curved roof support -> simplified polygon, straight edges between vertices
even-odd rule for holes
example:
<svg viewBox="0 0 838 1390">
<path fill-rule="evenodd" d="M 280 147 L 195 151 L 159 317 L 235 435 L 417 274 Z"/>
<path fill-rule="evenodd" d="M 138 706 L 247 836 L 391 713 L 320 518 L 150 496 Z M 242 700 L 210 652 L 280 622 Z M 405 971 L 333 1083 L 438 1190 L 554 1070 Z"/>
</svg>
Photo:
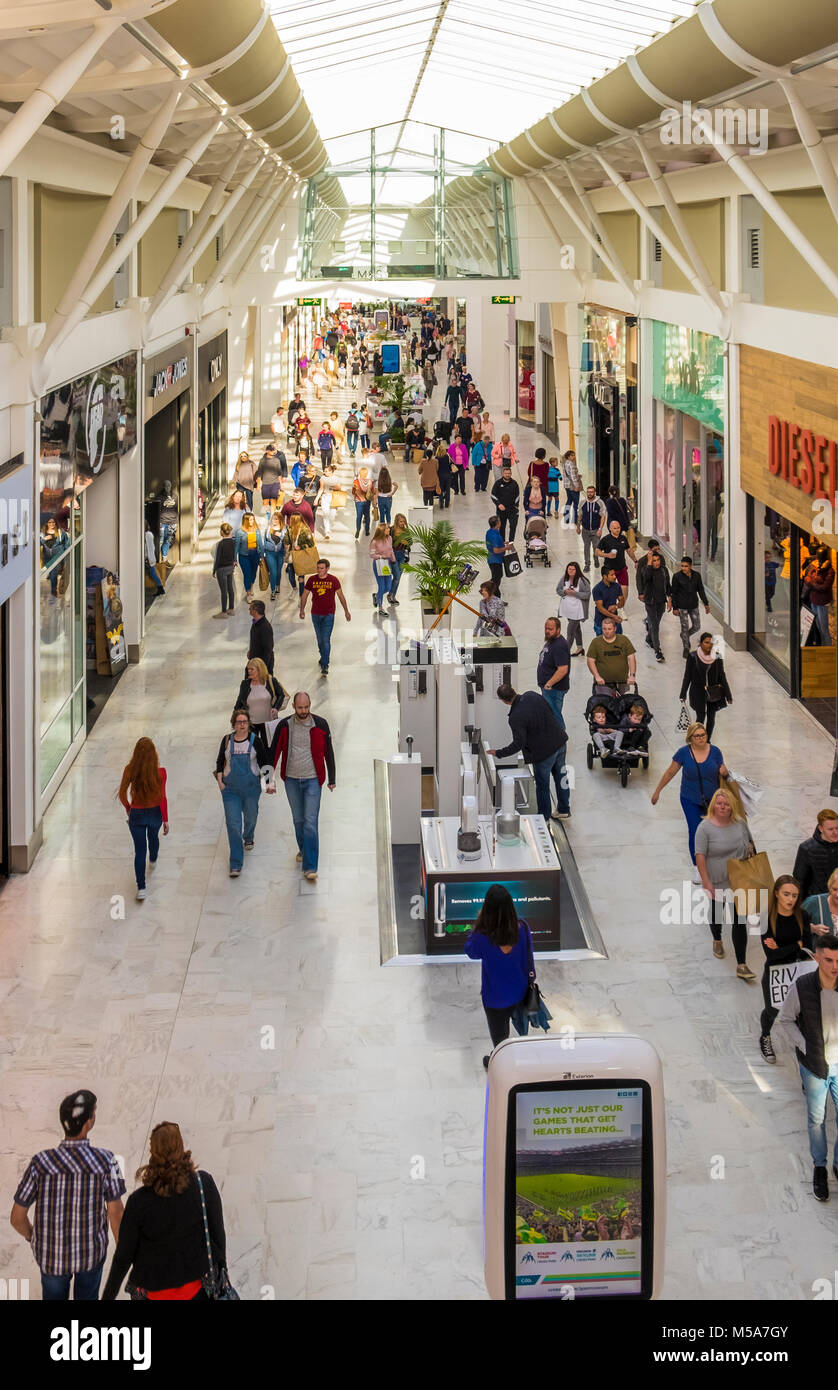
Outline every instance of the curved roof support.
<svg viewBox="0 0 838 1390">
<path fill-rule="evenodd" d="M 125 210 L 134 196 L 155 152 L 163 141 L 181 97 L 181 90 L 173 90 L 167 96 L 153 120 L 140 139 L 132 155 L 68 284 L 55 309 L 39 346 L 39 359 L 44 360 L 115 233 Z"/>
<path fill-rule="evenodd" d="M 255 136 L 262 137 L 279 129 L 290 119 L 295 115 L 304 99 L 302 89 L 286 113 L 278 120 L 269 125 L 255 130 Z"/>
<path fill-rule="evenodd" d="M 203 299 L 206 299 L 219 282 L 227 277 L 237 263 L 246 264 L 252 254 L 260 236 L 264 234 L 265 229 L 292 181 L 292 176 L 288 175 L 275 189 L 269 184 L 259 190 L 236 230 L 235 239 L 225 251 L 205 286 Z"/>
<path fill-rule="evenodd" d="M 248 144 L 243 136 L 233 151 L 224 169 L 213 185 L 201 208 L 193 219 L 192 225 L 163 278 L 151 306 L 150 316 L 154 314 L 173 286 L 181 283 L 187 273 L 185 269 L 188 260 L 210 221 L 222 206 L 226 189 Z"/>
<path fill-rule="evenodd" d="M 604 242 L 600 244 L 593 233 L 586 225 L 560 189 L 546 173 L 539 174 L 560 206 L 592 249 L 595 255 L 604 261 L 614 278 L 634 299 L 636 294 L 635 288 L 618 260 L 613 260 Z"/>
<path fill-rule="evenodd" d="M 588 198 L 587 194 L 569 164 L 565 163 L 562 167 L 578 200 L 585 211 L 594 230 L 599 239 L 599 246 L 596 253 L 601 259 L 605 259 L 602 254 L 603 248 L 607 253 L 609 268 L 615 267 L 618 272 L 616 278 L 630 294 L 635 295 L 634 284 L 615 249 L 602 220 Z"/>
<path fill-rule="evenodd" d="M 25 147 L 46 119 L 74 86 L 111 35 L 121 27 L 121 17 L 100 20 L 73 51 L 48 74 L 39 79 L 37 88 L 23 103 L 0 132 L 0 176 L 6 173 L 9 166 Z"/>
</svg>

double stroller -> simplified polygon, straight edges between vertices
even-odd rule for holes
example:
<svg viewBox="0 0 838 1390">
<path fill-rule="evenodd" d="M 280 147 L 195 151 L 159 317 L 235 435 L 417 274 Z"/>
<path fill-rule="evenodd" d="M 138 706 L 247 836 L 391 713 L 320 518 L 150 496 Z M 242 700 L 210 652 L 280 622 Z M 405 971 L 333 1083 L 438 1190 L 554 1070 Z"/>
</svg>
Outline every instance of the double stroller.
<svg viewBox="0 0 838 1390">
<path fill-rule="evenodd" d="M 552 566 L 546 541 L 547 523 L 543 516 L 528 517 L 524 530 L 525 552 L 525 566 L 531 568 L 536 561 L 540 562 L 546 569 Z"/>
<path fill-rule="evenodd" d="M 637 693 L 620 694 L 617 690 L 595 686 L 584 713 L 591 739 L 586 750 L 588 768 L 592 769 L 597 759 L 603 767 L 619 768 L 621 786 L 626 787 L 632 769 L 640 765 L 646 770 L 649 765 L 648 749 L 652 714 L 645 699 Z"/>
</svg>

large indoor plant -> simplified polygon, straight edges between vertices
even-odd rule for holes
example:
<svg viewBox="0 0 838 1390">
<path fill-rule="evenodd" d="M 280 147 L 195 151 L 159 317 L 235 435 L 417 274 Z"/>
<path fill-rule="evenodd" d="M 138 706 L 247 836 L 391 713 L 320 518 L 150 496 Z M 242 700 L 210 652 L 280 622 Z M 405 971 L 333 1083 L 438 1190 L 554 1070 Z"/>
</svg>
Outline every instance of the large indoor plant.
<svg viewBox="0 0 838 1390">
<path fill-rule="evenodd" d="M 458 540 L 449 520 L 435 522 L 431 527 L 421 526 L 409 527 L 407 535 L 411 551 L 415 547 L 422 553 L 404 566 L 406 571 L 417 575 L 419 595 L 424 605 L 436 613 L 441 611 L 450 593 L 458 588 L 458 576 L 466 565 L 475 565 L 485 560 L 485 546 L 476 542 L 465 542 Z M 461 592 L 467 592 L 470 585 L 465 585 Z"/>
</svg>

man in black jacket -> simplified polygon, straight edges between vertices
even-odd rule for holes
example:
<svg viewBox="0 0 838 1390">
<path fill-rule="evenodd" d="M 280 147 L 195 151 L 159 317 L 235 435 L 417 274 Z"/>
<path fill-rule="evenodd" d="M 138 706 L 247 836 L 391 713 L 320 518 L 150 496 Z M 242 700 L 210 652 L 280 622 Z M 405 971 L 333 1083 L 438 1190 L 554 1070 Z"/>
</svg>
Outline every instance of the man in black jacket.
<svg viewBox="0 0 838 1390">
<path fill-rule="evenodd" d="M 659 625 L 664 612 L 672 607 L 670 579 L 659 550 L 650 552 L 644 578 L 643 593 L 643 600 L 646 611 L 647 642 L 654 650 L 658 663 L 665 660 L 660 647 Z"/>
<path fill-rule="evenodd" d="M 828 879 L 834 869 L 838 868 L 838 814 L 829 807 L 818 812 L 817 825 L 813 836 L 799 845 L 792 874 L 800 885 L 800 902 L 809 896 L 828 892 Z"/>
<path fill-rule="evenodd" d="M 254 600 L 248 607 L 253 620 L 251 628 L 248 652 L 248 662 L 258 657 L 264 662 L 269 673 L 273 675 L 274 663 L 274 634 L 271 622 L 265 616 L 266 609 L 264 601 Z"/>
<path fill-rule="evenodd" d="M 535 780 L 538 811 L 546 820 L 551 817 L 552 808 L 550 782 L 552 777 L 557 796 L 557 809 L 552 818 L 562 820 L 570 817 L 570 802 L 564 752 L 567 741 L 567 735 L 541 694 L 533 691 L 518 694 L 510 684 L 503 683 L 497 688 L 497 696 L 509 709 L 508 720 L 513 737 L 511 743 L 502 749 L 490 750 L 491 755 L 501 760 L 522 751 L 524 759 L 531 764 Z"/>
<path fill-rule="evenodd" d="M 512 478 L 511 465 L 504 465 L 500 479 L 493 486 L 491 497 L 498 514 L 500 525 L 499 529 L 503 540 L 507 539 L 507 525 L 509 528 L 509 542 L 514 541 L 518 523 L 520 488 L 518 482 Z"/>
<path fill-rule="evenodd" d="M 679 617 L 683 654 L 686 659 L 690 652 L 690 637 L 699 630 L 700 624 L 698 605 L 700 600 L 704 604 L 706 614 L 710 612 L 709 604 L 700 574 L 694 572 L 691 558 L 685 555 L 680 561 L 680 571 L 672 576 L 672 612 Z"/>
<path fill-rule="evenodd" d="M 827 1165 L 826 1100 L 830 1092 L 838 1115 L 838 965 L 838 937 L 828 934 L 817 937 L 813 943 L 818 970 L 797 977 L 792 983 L 780 1007 L 778 1020 L 795 1046 L 806 1101 L 810 1150 L 813 1163 L 813 1189 L 816 1199 L 824 1203 L 829 1200 Z M 833 1157 L 833 1172 L 838 1178 L 838 1140 Z"/>
</svg>

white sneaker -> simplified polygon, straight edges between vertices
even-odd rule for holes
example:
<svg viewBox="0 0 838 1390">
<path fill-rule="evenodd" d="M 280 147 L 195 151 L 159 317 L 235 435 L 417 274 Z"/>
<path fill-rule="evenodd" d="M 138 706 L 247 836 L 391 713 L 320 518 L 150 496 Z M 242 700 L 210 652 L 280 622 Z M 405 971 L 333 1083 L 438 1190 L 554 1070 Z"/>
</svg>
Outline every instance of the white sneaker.
<svg viewBox="0 0 838 1390">
<path fill-rule="evenodd" d="M 142 901 L 146 899 L 146 889 L 137 889 L 136 896 L 136 901 Z"/>
</svg>

